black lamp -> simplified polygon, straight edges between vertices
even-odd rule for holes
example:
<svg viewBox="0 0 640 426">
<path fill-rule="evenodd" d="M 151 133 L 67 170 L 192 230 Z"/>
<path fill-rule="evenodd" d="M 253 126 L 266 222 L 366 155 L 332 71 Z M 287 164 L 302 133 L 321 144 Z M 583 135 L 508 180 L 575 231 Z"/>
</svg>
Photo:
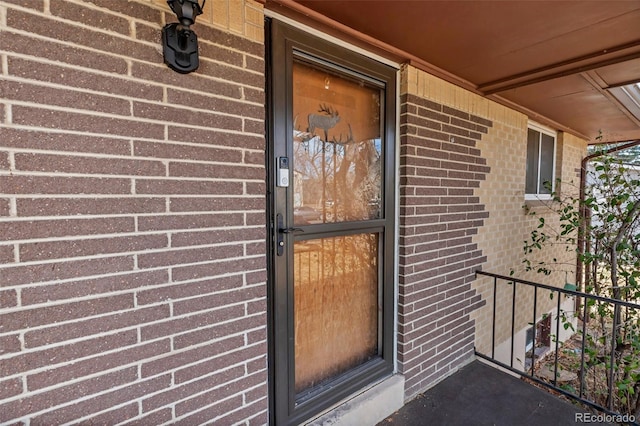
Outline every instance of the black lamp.
<svg viewBox="0 0 640 426">
<path fill-rule="evenodd" d="M 172 69 L 180 73 L 189 73 L 196 70 L 199 64 L 197 38 L 196 34 L 189 27 L 195 23 L 196 17 L 201 14 L 206 0 L 202 0 L 202 4 L 197 0 L 167 0 L 168 4 L 179 20 L 179 23 L 173 23 L 165 25 L 162 30 L 162 36 L 164 60 L 167 65 Z"/>
</svg>

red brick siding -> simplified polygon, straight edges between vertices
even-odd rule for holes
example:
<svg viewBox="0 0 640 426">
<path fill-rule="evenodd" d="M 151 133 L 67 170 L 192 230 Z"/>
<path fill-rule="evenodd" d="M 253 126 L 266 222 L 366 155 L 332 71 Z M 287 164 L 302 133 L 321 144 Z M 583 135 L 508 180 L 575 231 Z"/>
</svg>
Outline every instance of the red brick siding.
<svg viewBox="0 0 640 426">
<path fill-rule="evenodd" d="M 406 377 L 405 396 L 410 397 L 437 381 L 472 355 L 474 340 L 474 324 L 468 315 L 484 303 L 471 287 L 475 269 L 486 260 L 473 240 L 488 213 L 473 192 L 490 170 L 475 144 L 492 125 L 491 121 L 412 95 L 403 95 L 401 102 L 400 202 L 399 311 L 398 361 L 400 370 Z"/>
<path fill-rule="evenodd" d="M 181 75 L 164 66 L 158 41 L 163 20 L 176 18 L 142 3 L 107 0 L 66 1 L 21 0 L 3 3 L 0 52 L 0 423 L 60 424 L 68 422 L 94 424 L 156 424 L 170 422 L 189 424 L 207 421 L 265 423 L 267 418 L 266 323 L 266 255 L 264 139 L 264 45 L 197 24 L 202 66 L 195 74 Z"/>
</svg>

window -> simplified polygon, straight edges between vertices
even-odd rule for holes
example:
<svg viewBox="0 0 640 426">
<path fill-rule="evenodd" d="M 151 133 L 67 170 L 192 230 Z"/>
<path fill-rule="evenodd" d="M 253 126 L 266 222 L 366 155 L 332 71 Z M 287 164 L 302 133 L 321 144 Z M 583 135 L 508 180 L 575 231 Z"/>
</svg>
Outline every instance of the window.
<svg viewBox="0 0 640 426">
<path fill-rule="evenodd" d="M 528 130 L 527 147 L 526 180 L 525 195 L 526 199 L 549 199 L 555 187 L 555 168 L 556 146 L 556 133 L 538 126 L 530 124 Z"/>
</svg>

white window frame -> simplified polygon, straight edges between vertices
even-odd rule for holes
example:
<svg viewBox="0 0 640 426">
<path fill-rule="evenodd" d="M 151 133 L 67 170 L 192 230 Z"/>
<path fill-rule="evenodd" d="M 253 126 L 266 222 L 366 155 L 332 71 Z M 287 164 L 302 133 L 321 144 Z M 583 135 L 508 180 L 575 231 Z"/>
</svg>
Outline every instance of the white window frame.
<svg viewBox="0 0 640 426">
<path fill-rule="evenodd" d="M 527 134 L 529 129 L 536 131 L 542 134 L 545 134 L 552 137 L 554 142 L 553 147 L 553 152 L 552 175 L 551 179 L 552 187 L 552 192 L 555 191 L 556 183 L 556 172 L 557 150 L 557 132 L 550 128 L 529 120 L 527 128 Z M 552 194 L 528 193 L 526 191 L 526 167 L 525 170 L 525 200 L 548 200 L 552 199 Z M 539 192 L 540 172 L 540 163 L 542 144 L 538 143 L 538 174 L 535 181 L 538 183 L 538 190 Z M 528 162 L 528 159 L 524 160 Z"/>
</svg>

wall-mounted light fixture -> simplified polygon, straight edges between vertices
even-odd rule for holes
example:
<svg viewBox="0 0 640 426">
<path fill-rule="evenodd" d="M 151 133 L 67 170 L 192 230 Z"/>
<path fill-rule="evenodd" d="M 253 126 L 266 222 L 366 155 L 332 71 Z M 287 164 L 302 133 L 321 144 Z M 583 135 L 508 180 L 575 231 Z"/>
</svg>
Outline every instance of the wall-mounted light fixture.
<svg viewBox="0 0 640 426">
<path fill-rule="evenodd" d="M 179 23 L 173 23 L 165 25 L 162 30 L 162 36 L 164 60 L 167 65 L 172 69 L 180 73 L 188 73 L 197 69 L 199 64 L 197 38 L 196 34 L 189 27 L 195 23 L 196 17 L 202 13 L 204 6 L 206 0 L 202 0 L 202 4 L 197 0 L 167 0 L 168 4 L 179 20 Z"/>
</svg>

